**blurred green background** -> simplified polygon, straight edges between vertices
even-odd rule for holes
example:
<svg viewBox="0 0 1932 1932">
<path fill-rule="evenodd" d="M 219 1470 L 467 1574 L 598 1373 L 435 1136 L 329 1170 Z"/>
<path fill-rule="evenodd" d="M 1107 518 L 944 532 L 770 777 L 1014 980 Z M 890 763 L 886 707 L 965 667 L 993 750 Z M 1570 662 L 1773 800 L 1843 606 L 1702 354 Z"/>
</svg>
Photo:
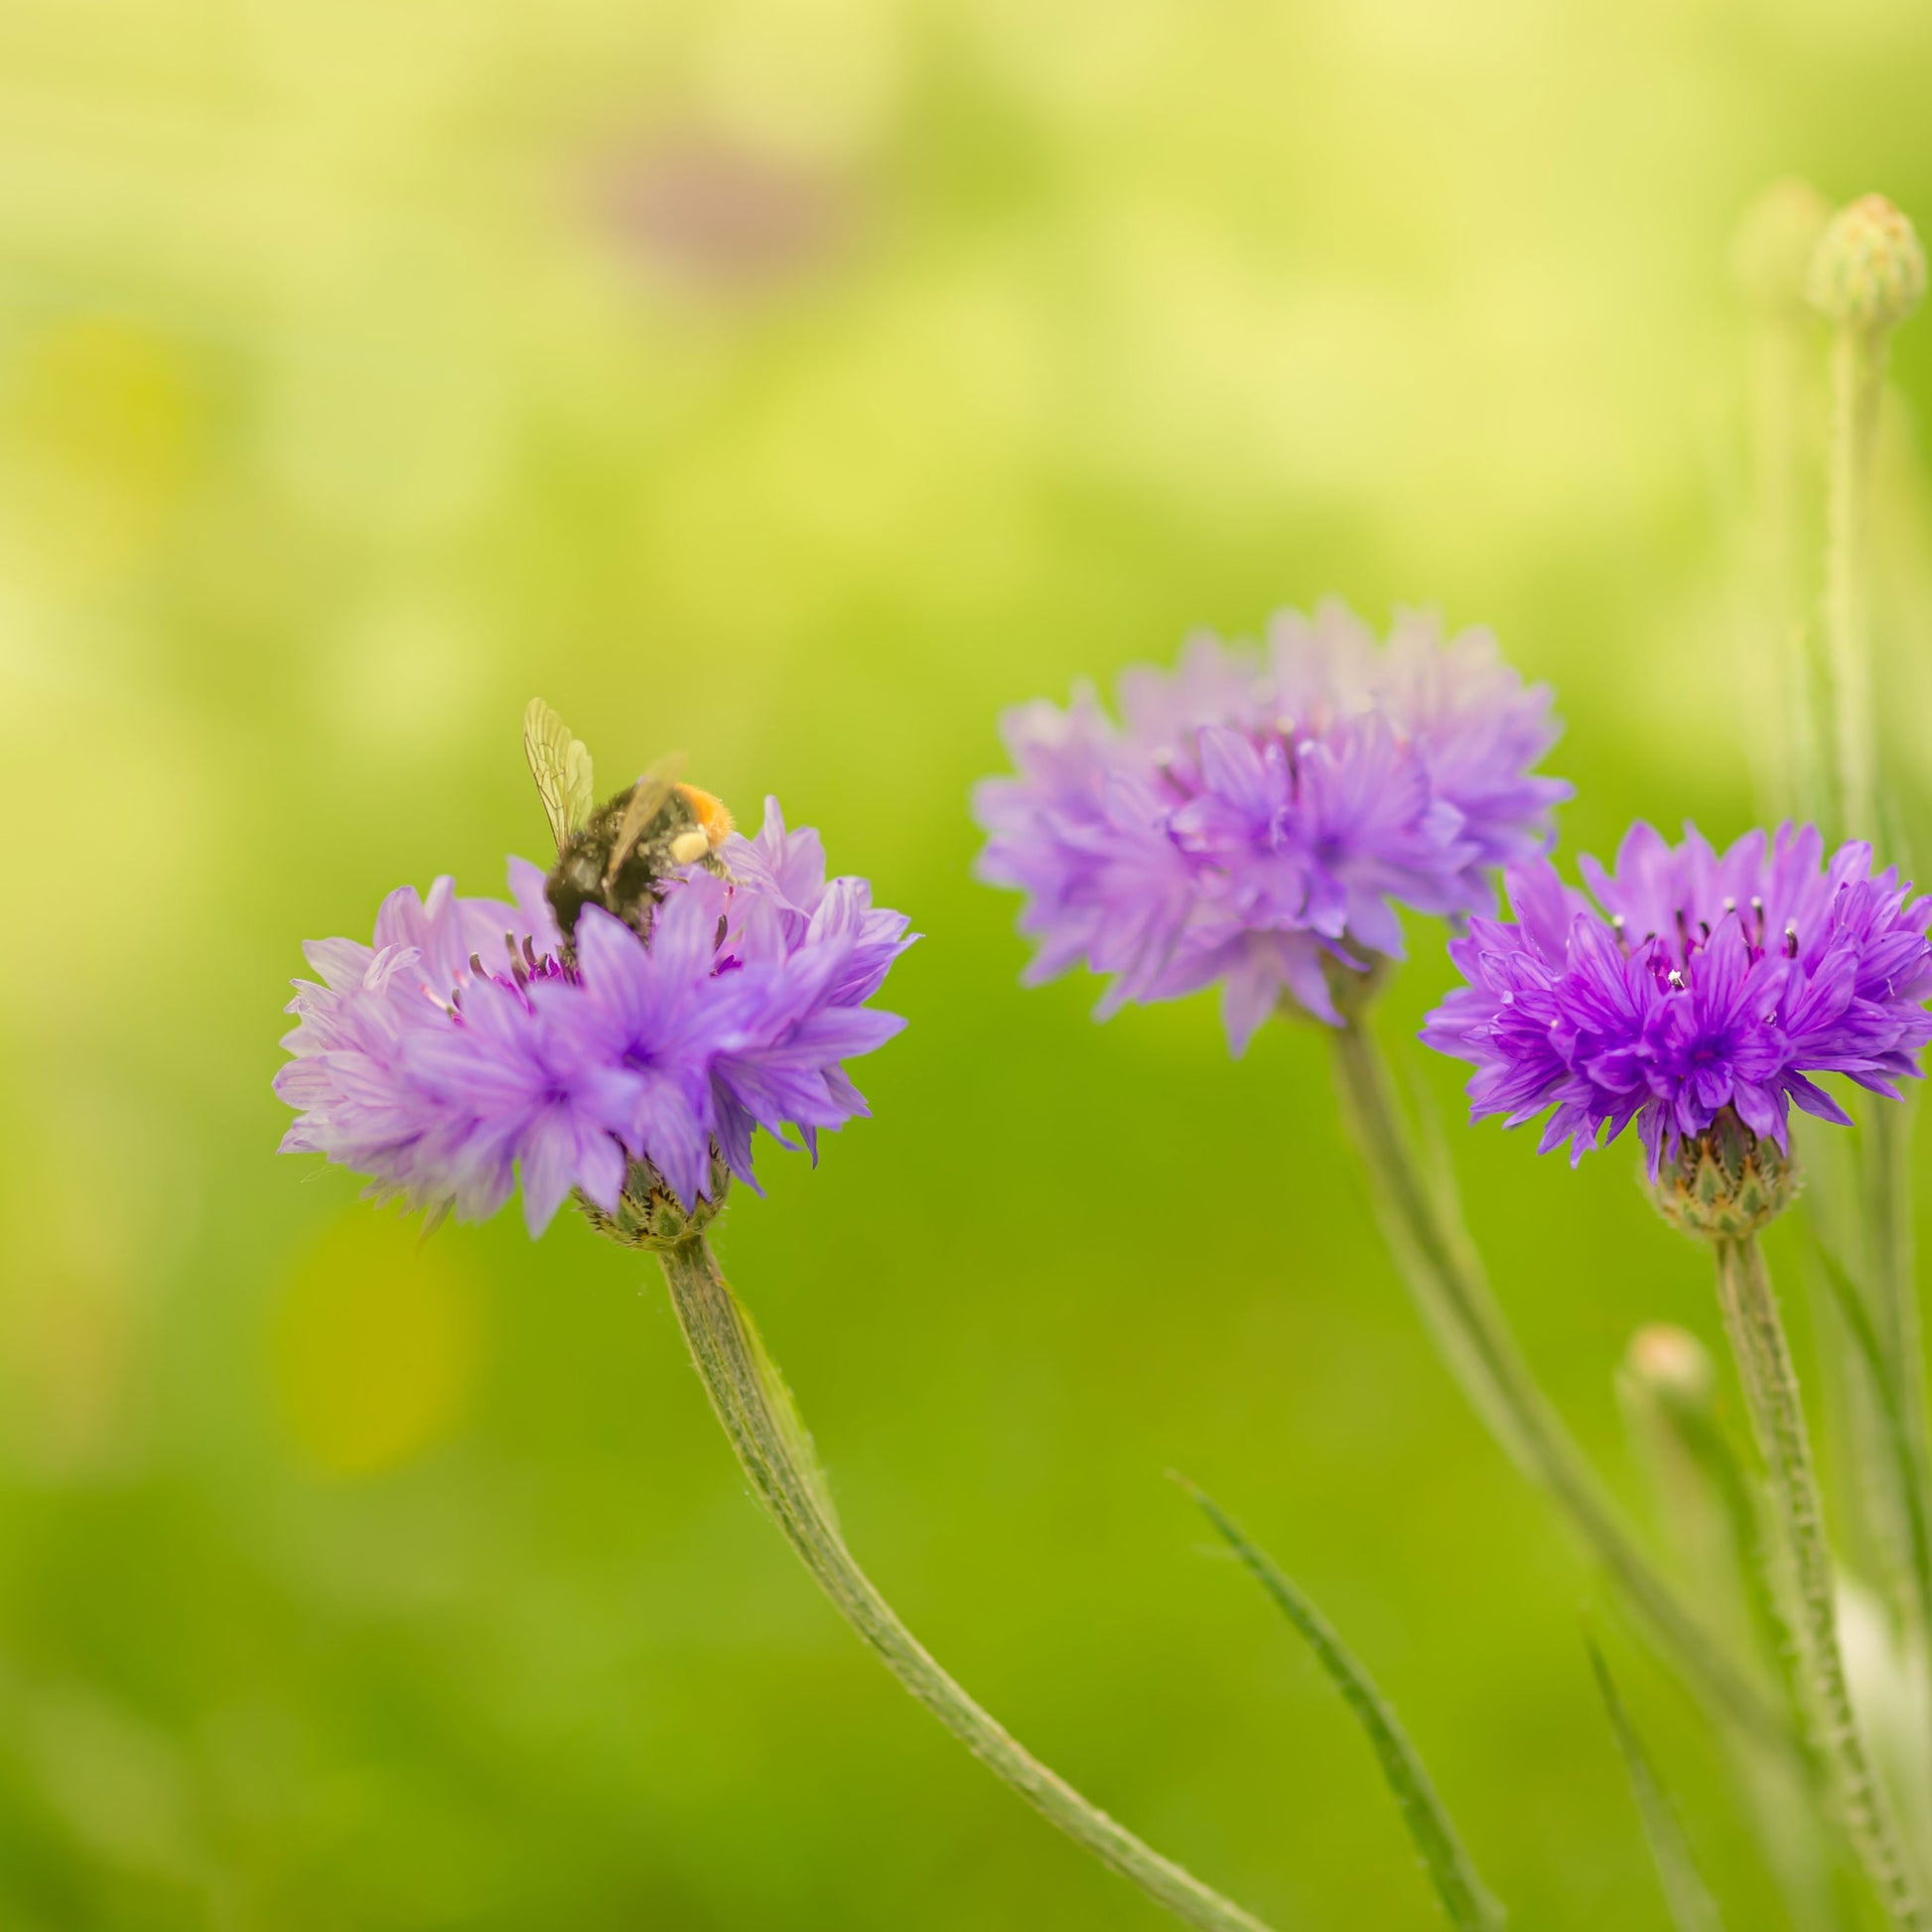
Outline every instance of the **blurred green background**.
<svg viewBox="0 0 1932 1932">
<path fill-rule="evenodd" d="M 1524 1926 L 1661 1927 L 1664 1915 L 1580 1643 L 1587 1569 L 1473 1420 L 1421 1337 L 1337 1132 L 1318 1040 L 1282 1026 L 1231 1065 L 1207 1000 L 1089 1024 L 1090 985 L 1021 993 L 1013 901 L 971 884 L 967 786 L 997 762 L 998 708 L 1337 591 L 1380 623 L 1401 603 L 1483 623 L 1561 693 L 1566 846 L 1605 850 L 1636 813 L 1732 836 L 1752 818 L 1738 588 L 1745 340 L 1724 265 L 1739 208 L 1783 172 L 1932 213 L 1932 15 L 1912 0 L 1494 0 L 1201 6 L 1178 0 L 13 0 L 0 10 L 0 757 L 12 913 L 0 967 L 0 1921 L 11 1927 L 1129 1928 L 1166 1922 L 989 1780 L 862 1652 L 746 1498 L 648 1267 L 565 1221 L 533 1247 L 514 1216 L 418 1240 L 319 1163 L 276 1160 L 279 1013 L 303 936 L 359 933 L 399 880 L 485 892 L 545 835 L 517 745 L 524 700 L 548 696 L 616 774 L 673 746 L 749 819 L 767 789 L 925 933 L 888 989 L 912 1026 L 863 1072 L 876 1111 L 806 1164 L 767 1149 L 768 1198 L 735 1203 L 720 1248 L 813 1421 L 858 1553 L 942 1661 L 1088 1793 L 1286 1931 L 1432 1925 L 1436 1911 L 1358 1734 L 1298 1645 L 1162 1477 L 1174 1464 L 1214 1489 L 1324 1604 L 1401 1707 L 1489 1878 Z M 1651 1215 L 1621 1148 L 1573 1174 L 1492 1128 L 1453 1141 L 1502 1299 L 1549 1386 L 1634 1508 L 1610 1370 L 1644 1318 L 1716 1331 L 1700 1259 Z M 1932 388 L 1932 326 L 1902 333 L 1881 549 L 1901 799 L 1917 795 L 1932 580 L 1910 431 Z M 1777 1920 L 1696 1717 L 1598 1606 L 1592 1613 L 1737 1925 Z M 1439 932 L 1423 929 L 1385 1017 L 1399 1036 L 1447 983 Z"/>
</svg>

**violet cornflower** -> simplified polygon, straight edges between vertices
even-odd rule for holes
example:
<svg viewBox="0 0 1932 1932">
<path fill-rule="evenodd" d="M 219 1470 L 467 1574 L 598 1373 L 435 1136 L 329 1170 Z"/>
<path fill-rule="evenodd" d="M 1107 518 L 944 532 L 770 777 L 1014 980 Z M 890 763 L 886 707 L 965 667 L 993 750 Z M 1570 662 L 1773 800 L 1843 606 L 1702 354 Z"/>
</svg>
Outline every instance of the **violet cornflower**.
<svg viewBox="0 0 1932 1932">
<path fill-rule="evenodd" d="M 1236 1054 L 1285 997 L 1330 1025 L 1339 1020 L 1327 981 L 1331 963 L 1351 972 L 1404 952 L 1397 906 L 1449 917 L 1493 906 L 1492 871 L 1549 847 L 1552 808 L 1571 788 L 1532 769 L 1558 736 L 1546 687 L 1526 687 L 1485 630 L 1466 630 L 1446 641 L 1433 618 L 1403 615 L 1384 647 L 1340 603 L 1328 601 L 1310 619 L 1288 612 L 1271 621 L 1263 650 L 1197 636 L 1173 672 L 1138 668 L 1121 677 L 1119 725 L 1083 685 L 1065 710 L 1041 700 L 1007 713 L 1002 730 L 1018 775 L 983 781 L 973 803 L 988 836 L 979 876 L 1026 895 L 1020 928 L 1038 943 L 1025 978 L 1037 984 L 1078 963 L 1113 979 L 1096 1010 L 1103 1019 L 1124 1004 L 1179 997 L 1219 980 L 1227 1035 Z"/>
<path fill-rule="evenodd" d="M 304 948 L 322 983 L 299 981 L 277 1093 L 299 1111 L 282 1151 L 318 1152 L 370 1177 L 372 1192 L 474 1219 L 495 1212 L 520 1174 L 527 1224 L 538 1234 L 573 1189 L 614 1214 L 633 1162 L 646 1164 L 687 1209 L 716 1190 L 712 1161 L 753 1185 L 753 1133 L 759 1126 L 788 1146 L 790 1128 L 816 1153 L 816 1135 L 868 1111 L 842 1063 L 882 1045 L 904 1022 L 867 1005 L 909 940 L 903 915 L 874 906 L 864 879 L 828 878 L 816 832 L 789 832 L 773 798 L 755 839 L 732 835 L 721 850 L 729 880 L 692 866 L 665 882 L 647 941 L 598 905 L 582 910 L 568 966 L 537 866 L 510 861 L 511 900 L 458 897 L 446 877 L 423 899 L 404 887 L 382 903 L 370 945 L 337 937 Z"/>
<path fill-rule="evenodd" d="M 1586 857 L 1581 867 L 1597 904 L 1564 884 L 1546 859 L 1508 873 L 1514 921 L 1477 918 L 1449 951 L 1466 980 L 1427 1019 L 1424 1040 L 1476 1066 L 1468 1085 L 1474 1118 L 1500 1113 L 1517 1126 L 1552 1108 L 1540 1151 L 1570 1143 L 1573 1164 L 1635 1121 L 1654 1178 L 1683 1143 L 1707 1135 L 1727 1108 L 1749 1133 L 1788 1153 L 1789 1106 L 1847 1125 L 1844 1107 L 1809 1076 L 1833 1072 L 1894 1099 L 1932 1032 L 1924 1002 L 1932 996 L 1932 898 L 1916 897 L 1891 869 L 1872 878 L 1870 847 L 1849 842 L 1827 863 L 1818 829 L 1785 824 L 1771 840 L 1753 830 L 1720 856 L 1692 827 L 1675 847 L 1645 823 L 1626 834 L 1610 874 Z"/>
</svg>

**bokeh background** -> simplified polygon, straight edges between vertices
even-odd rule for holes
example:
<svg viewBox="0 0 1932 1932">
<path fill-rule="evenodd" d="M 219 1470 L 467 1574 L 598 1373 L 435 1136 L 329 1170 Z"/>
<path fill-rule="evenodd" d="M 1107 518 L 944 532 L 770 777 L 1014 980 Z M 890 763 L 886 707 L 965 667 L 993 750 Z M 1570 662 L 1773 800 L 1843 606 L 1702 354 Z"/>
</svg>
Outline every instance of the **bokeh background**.
<svg viewBox="0 0 1932 1932">
<path fill-rule="evenodd" d="M 1180 0 L 11 0 L 0 12 L 0 774 L 11 909 L 0 964 L 0 1920 L 17 1927 L 651 1927 L 653 1932 L 1153 1927 L 1165 1921 L 989 1780 L 862 1652 L 746 1498 L 647 1266 L 564 1221 L 533 1247 L 515 1218 L 419 1237 L 335 1171 L 276 1157 L 279 1012 L 305 936 L 364 932 L 384 892 L 447 871 L 479 893 L 545 836 L 517 745 L 525 699 L 548 696 L 618 774 L 672 747 L 749 818 L 767 789 L 925 933 L 889 989 L 912 1025 L 864 1074 L 876 1113 L 732 1207 L 720 1246 L 812 1420 L 857 1550 L 928 1644 L 1015 1729 L 1100 1801 L 1281 1927 L 1427 1927 L 1436 1912 L 1360 1738 L 1314 1668 L 1162 1476 L 1173 1464 L 1210 1485 L 1327 1607 L 1398 1703 L 1490 1879 L 1527 1927 L 1660 1927 L 1664 1913 L 1583 1653 L 1580 1612 L 1602 1634 L 1735 1924 L 1777 1923 L 1709 1737 L 1618 1626 L 1565 1536 L 1479 1429 L 1420 1335 L 1338 1133 L 1318 1040 L 1284 1025 L 1230 1064 L 1207 1000 L 1090 1024 L 1090 984 L 1022 993 L 1013 903 L 971 883 L 970 781 L 996 764 L 998 709 L 1335 591 L 1379 621 L 1404 604 L 1486 624 L 1562 698 L 1566 846 L 1604 850 L 1637 813 L 1732 836 L 1753 817 L 1744 322 L 1725 270 L 1739 209 L 1782 173 L 1932 213 L 1932 17 L 1914 0 L 1393 0 L 1205 7 Z M 1614 1485 L 1641 1505 L 1611 1369 L 1642 1319 L 1716 1331 L 1700 1261 L 1650 1214 L 1621 1149 L 1571 1173 L 1494 1130 L 1453 1136 L 1473 1220 L 1523 1343 Z M 1932 325 L 1900 335 L 1880 543 L 1898 808 L 1917 811 L 1932 596 L 1913 429 L 1932 390 Z M 1398 1040 L 1447 982 L 1440 933 L 1423 929 L 1384 1018 Z M 1452 1120 L 1457 1076 L 1423 1074 Z"/>
</svg>

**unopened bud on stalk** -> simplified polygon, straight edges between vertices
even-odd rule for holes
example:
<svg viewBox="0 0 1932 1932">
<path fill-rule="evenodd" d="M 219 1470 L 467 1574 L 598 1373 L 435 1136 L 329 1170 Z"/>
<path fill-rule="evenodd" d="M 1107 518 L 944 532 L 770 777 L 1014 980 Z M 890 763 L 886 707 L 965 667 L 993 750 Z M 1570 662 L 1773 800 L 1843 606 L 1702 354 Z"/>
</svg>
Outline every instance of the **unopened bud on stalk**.
<svg viewBox="0 0 1932 1932">
<path fill-rule="evenodd" d="M 1726 1106 L 1702 1135 L 1683 1137 L 1652 1184 L 1653 1198 L 1664 1217 L 1683 1231 L 1709 1239 L 1741 1239 L 1770 1222 L 1796 1195 L 1799 1178 L 1795 1165 L 1772 1141 L 1755 1135 Z"/>
<path fill-rule="evenodd" d="M 1691 1332 L 1670 1323 L 1650 1323 L 1636 1331 L 1626 1350 L 1621 1373 L 1633 1390 L 1657 1397 L 1673 1408 L 1708 1410 L 1716 1388 L 1715 1368 L 1707 1350 Z"/>
<path fill-rule="evenodd" d="M 1851 204 L 1834 216 L 1812 254 L 1805 291 L 1812 308 L 1840 327 L 1876 332 L 1887 331 L 1908 318 L 1924 295 L 1927 279 L 1926 257 L 1911 221 L 1885 197 L 1872 193 Z"/>
<path fill-rule="evenodd" d="M 1730 256 L 1731 275 L 1740 294 L 1755 308 L 1776 316 L 1802 314 L 1806 307 L 1808 271 L 1817 245 L 1832 215 L 1830 204 L 1816 188 L 1797 177 L 1785 177 L 1764 190 L 1745 210 L 1734 233 Z"/>
</svg>

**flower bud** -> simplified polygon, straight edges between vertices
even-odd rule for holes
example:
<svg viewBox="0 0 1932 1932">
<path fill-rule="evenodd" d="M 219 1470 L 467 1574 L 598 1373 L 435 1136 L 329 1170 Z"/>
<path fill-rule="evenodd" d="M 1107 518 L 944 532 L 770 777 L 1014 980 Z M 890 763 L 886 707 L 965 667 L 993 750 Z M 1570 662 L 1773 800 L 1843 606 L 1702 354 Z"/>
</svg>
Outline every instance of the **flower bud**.
<svg viewBox="0 0 1932 1932">
<path fill-rule="evenodd" d="M 1703 1135 L 1682 1138 L 1652 1184 L 1653 1199 L 1665 1218 L 1684 1231 L 1710 1239 L 1740 1239 L 1767 1224 L 1796 1196 L 1799 1176 L 1795 1165 L 1772 1141 L 1757 1138 L 1726 1106 Z"/>
<path fill-rule="evenodd" d="M 704 1230 L 724 1206 L 732 1173 L 713 1144 L 707 1189 L 687 1210 L 667 1185 L 658 1171 L 648 1162 L 632 1160 L 628 1167 L 623 1189 L 614 1213 L 608 1213 L 579 1190 L 575 1202 L 596 1231 L 629 1248 L 657 1252 L 678 1248 Z"/>
<path fill-rule="evenodd" d="M 1633 1390 L 1655 1396 L 1671 1407 L 1701 1410 L 1709 1408 L 1715 1389 L 1715 1369 L 1708 1351 L 1691 1332 L 1670 1323 L 1651 1323 L 1634 1333 L 1623 1358 L 1622 1373 Z"/>
<path fill-rule="evenodd" d="M 1835 215 L 1819 241 L 1810 261 L 1806 289 L 1811 306 L 1835 324 L 1855 329 L 1884 332 L 1902 322 L 1915 308 L 1926 290 L 1926 258 L 1911 221 L 1884 197 L 1873 193 L 1851 204 Z"/>
<path fill-rule="evenodd" d="M 1817 189 L 1797 177 L 1785 177 L 1769 186 L 1748 206 L 1734 231 L 1730 254 L 1731 275 L 1740 294 L 1755 308 L 1782 316 L 1802 312 L 1806 306 L 1808 270 L 1817 244 L 1831 217 L 1831 205 Z"/>
</svg>

